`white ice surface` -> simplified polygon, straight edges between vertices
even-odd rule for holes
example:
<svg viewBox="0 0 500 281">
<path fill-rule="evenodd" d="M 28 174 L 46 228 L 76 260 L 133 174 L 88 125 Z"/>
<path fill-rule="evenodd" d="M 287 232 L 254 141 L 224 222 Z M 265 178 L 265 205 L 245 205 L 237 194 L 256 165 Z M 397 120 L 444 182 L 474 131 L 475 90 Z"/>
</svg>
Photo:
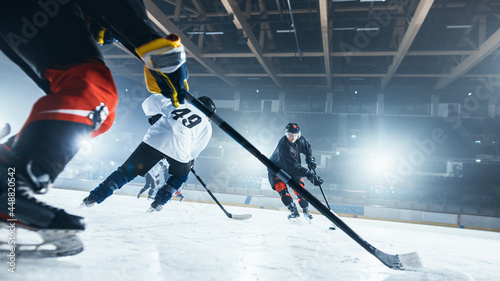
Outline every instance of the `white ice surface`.
<svg viewBox="0 0 500 281">
<path fill-rule="evenodd" d="M 189 202 L 169 201 L 160 213 L 145 213 L 151 201 L 130 196 L 114 195 L 100 205 L 81 209 L 77 207 L 88 192 L 52 189 L 49 193 L 38 198 L 44 201 L 86 218 L 87 230 L 79 235 L 86 246 L 82 253 L 70 257 L 35 260 L 31 259 L 16 259 L 16 274 L 8 272 L 7 257 L 0 257 L 0 280 L 44 280 L 48 281 L 105 280 L 109 281 L 142 280 L 282 280 L 340 280 L 344 281 L 365 280 L 453 281 L 472 280 L 500 280 L 500 233 L 474 230 L 346 218 L 341 218 L 362 237 L 378 249 L 390 254 L 403 254 L 415 251 L 419 253 L 424 267 L 422 271 L 401 271 L 389 269 L 340 230 L 329 230 L 330 222 L 320 214 L 315 215 L 312 224 L 308 224 L 302 216 L 294 225 L 286 219 L 288 212 L 282 211 L 226 206 L 226 210 L 234 214 L 251 213 L 253 217 L 245 221 L 228 219 L 217 205 Z M 19 230 L 17 234 L 17 240 L 26 239 L 29 234 Z M 5 242 L 7 233 L 4 229 L 0 236 Z"/>
</svg>

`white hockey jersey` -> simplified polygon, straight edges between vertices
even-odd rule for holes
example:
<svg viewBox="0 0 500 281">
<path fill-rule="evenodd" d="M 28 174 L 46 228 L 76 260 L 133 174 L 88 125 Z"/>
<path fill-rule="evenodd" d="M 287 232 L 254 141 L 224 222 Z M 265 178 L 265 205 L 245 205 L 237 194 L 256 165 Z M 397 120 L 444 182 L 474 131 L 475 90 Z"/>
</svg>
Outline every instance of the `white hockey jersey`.
<svg viewBox="0 0 500 281">
<path fill-rule="evenodd" d="M 142 105 L 144 111 L 146 115 L 151 116 L 162 113 L 162 117 L 153 125 L 150 128 L 144 137 L 143 142 L 162 152 L 166 155 L 182 163 L 187 163 L 198 156 L 207 145 L 212 135 L 212 128 L 208 117 L 190 103 L 186 102 L 178 107 L 174 107 L 169 99 L 159 94 L 153 94 L 144 101 Z"/>
<path fill-rule="evenodd" d="M 153 179 L 157 180 L 158 177 L 161 176 L 162 168 L 162 167 L 158 162 L 156 165 L 151 168 L 148 172 L 153 178 Z M 165 160 L 164 162 L 166 162 Z"/>
</svg>

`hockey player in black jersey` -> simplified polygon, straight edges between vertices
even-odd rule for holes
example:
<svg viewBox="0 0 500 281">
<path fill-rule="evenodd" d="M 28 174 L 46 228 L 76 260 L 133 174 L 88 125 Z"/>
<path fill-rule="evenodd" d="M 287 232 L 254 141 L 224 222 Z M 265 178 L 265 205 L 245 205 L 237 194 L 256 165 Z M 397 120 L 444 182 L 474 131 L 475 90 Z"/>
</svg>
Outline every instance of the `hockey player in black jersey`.
<svg viewBox="0 0 500 281">
<path fill-rule="evenodd" d="M 43 237 L 45 241 L 56 241 L 85 229 L 82 218 L 38 201 L 31 193 L 44 193 L 78 151 L 80 146 L 78 139 L 95 137 L 107 131 L 113 125 L 118 98 L 118 94 L 110 70 L 106 67 L 103 56 L 88 24 L 89 20 L 95 23 L 143 61 L 145 65 L 144 72 L 148 88 L 152 92 L 164 95 L 177 107 L 183 102 L 183 94 L 187 87 L 187 70 L 185 66 L 186 54 L 178 36 L 171 34 L 165 38 L 154 28 L 154 24 L 149 20 L 142 0 L 46 0 L 2 1 L 0 12 L 0 50 L 26 73 L 46 94 L 35 103 L 23 127 L 12 142 L 6 143 L 0 150 L 0 224 L 6 224 L 10 220 L 15 220 L 18 226 L 44 234 L 51 233 L 52 237 Z M 75 243 L 75 247 L 67 251 L 56 246 L 57 250 L 33 253 L 45 256 L 57 256 L 75 254 L 84 249 Z"/>
<path fill-rule="evenodd" d="M 316 186 L 320 186 L 323 182 L 320 177 L 312 173 L 307 169 L 301 166 L 301 160 L 300 153 L 306 154 L 306 162 L 311 168 L 316 169 L 316 160 L 312 155 L 311 145 L 307 141 L 301 134 L 299 126 L 295 123 L 290 123 L 286 126 L 285 135 L 279 141 L 269 160 L 272 161 L 284 170 L 291 176 L 299 182 L 302 188 L 304 188 L 304 183 L 301 177 L 305 177 Z M 291 221 L 300 216 L 286 185 L 278 176 L 268 170 L 268 177 L 272 188 L 278 192 L 284 205 L 289 209 L 291 213 L 288 217 Z M 303 211 L 304 216 L 309 220 L 313 218 L 308 209 L 309 203 L 295 191 L 294 192 L 298 198 L 298 202 Z"/>
</svg>

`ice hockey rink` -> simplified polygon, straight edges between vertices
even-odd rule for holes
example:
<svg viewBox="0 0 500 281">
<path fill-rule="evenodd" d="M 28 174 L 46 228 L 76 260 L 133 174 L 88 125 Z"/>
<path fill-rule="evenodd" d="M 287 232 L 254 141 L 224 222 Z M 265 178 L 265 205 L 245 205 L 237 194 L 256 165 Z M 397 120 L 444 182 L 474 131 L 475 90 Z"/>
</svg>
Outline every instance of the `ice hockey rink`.
<svg viewBox="0 0 500 281">
<path fill-rule="evenodd" d="M 212 204 L 173 200 L 167 203 L 162 211 L 157 213 L 145 213 L 151 201 L 126 195 L 114 195 L 102 204 L 87 208 L 78 207 L 87 192 L 71 190 L 53 189 L 39 199 L 86 218 L 87 230 L 79 235 L 86 247 L 82 253 L 71 257 L 40 259 L 16 259 L 15 273 L 8 272 L 9 267 L 6 256 L 1 258 L 0 280 L 48 280 L 52 281 L 101 280 L 113 281 L 138 280 L 344 280 L 394 281 L 398 280 L 425 281 L 500 280 L 500 233 L 477 230 L 349 218 L 341 218 L 362 237 L 378 249 L 390 254 L 402 254 L 417 251 L 422 261 L 423 269 L 418 271 L 399 271 L 388 268 L 339 229 L 329 231 L 330 221 L 316 213 L 311 225 L 302 217 L 297 223 L 290 223 L 286 218 L 288 211 L 240 207 L 225 205 L 226 210 L 234 214 L 252 214 L 252 218 L 244 221 L 229 219 L 216 204 Z M 22 240 L 26 233 L 19 229 L 16 238 Z M 6 238 L 5 228 L 0 234 Z"/>
</svg>

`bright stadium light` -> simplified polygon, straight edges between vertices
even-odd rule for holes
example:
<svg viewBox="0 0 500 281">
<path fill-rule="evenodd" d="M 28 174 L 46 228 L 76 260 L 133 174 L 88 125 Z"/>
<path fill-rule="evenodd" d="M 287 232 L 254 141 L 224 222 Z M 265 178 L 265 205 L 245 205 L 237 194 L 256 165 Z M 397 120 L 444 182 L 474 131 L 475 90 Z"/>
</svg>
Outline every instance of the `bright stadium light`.
<svg viewBox="0 0 500 281">
<path fill-rule="evenodd" d="M 391 154 L 389 153 L 379 152 L 381 153 L 374 154 L 370 154 L 368 158 L 366 160 L 366 167 L 367 172 L 374 175 L 378 175 L 382 176 L 387 172 L 392 169 L 392 168 L 394 164 L 394 160 Z"/>
</svg>

